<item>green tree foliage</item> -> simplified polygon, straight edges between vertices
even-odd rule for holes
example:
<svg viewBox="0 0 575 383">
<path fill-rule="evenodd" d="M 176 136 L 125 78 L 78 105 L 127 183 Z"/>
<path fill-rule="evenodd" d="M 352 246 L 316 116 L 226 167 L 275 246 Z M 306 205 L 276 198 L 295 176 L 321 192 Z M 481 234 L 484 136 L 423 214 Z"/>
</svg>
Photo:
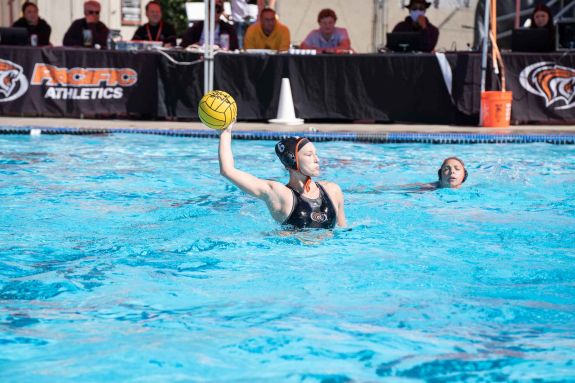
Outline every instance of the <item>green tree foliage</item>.
<svg viewBox="0 0 575 383">
<path fill-rule="evenodd" d="M 185 6 L 186 0 L 159 0 L 162 6 L 163 12 L 163 16 L 164 20 L 173 24 L 176 30 L 178 36 L 182 36 L 188 27 L 188 22 L 186 14 Z"/>
</svg>

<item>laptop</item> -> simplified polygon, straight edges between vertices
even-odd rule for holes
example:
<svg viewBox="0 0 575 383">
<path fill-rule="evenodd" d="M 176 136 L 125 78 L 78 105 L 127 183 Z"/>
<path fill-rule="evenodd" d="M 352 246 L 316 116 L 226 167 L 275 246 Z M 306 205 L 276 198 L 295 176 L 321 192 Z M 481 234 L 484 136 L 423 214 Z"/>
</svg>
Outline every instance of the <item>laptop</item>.
<svg viewBox="0 0 575 383">
<path fill-rule="evenodd" d="M 26 28 L 12 27 L 0 27 L 0 45 L 21 45 L 25 46 L 30 45 L 30 42 L 27 29 Z"/>
<path fill-rule="evenodd" d="M 387 48 L 395 52 L 407 52 L 422 51 L 423 45 L 423 35 L 419 32 L 392 32 L 387 34 Z"/>
<path fill-rule="evenodd" d="M 570 50 L 575 49 L 575 19 L 563 19 L 556 24 L 557 36 L 557 46 L 558 50 Z"/>
<path fill-rule="evenodd" d="M 512 42 L 511 47 L 513 52 L 547 52 L 554 51 L 555 47 L 550 41 L 548 28 L 522 28 L 512 30 Z"/>
</svg>

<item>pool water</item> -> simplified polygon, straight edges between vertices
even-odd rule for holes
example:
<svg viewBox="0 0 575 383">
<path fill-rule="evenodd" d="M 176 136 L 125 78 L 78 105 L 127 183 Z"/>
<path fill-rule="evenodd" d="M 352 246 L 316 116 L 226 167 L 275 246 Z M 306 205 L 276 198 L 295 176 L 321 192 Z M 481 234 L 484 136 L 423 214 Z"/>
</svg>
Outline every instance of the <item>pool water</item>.
<svg viewBox="0 0 575 383">
<path fill-rule="evenodd" d="M 504 145 L 379 145 L 344 142 L 317 143 L 324 179 L 337 181 L 345 194 L 349 229 L 286 232 L 273 222 L 263 203 L 244 194 L 218 174 L 217 140 L 120 134 L 107 136 L 0 136 L 0 382 L 357 382 L 380 381 L 400 382 L 575 381 L 575 147 L 544 144 Z M 286 173 L 275 156 L 272 141 L 234 141 L 237 167 L 261 177 L 287 182 Z M 463 189 L 413 193 L 401 185 L 434 181 L 442 158 L 456 154 L 467 162 L 470 175 Z"/>
</svg>

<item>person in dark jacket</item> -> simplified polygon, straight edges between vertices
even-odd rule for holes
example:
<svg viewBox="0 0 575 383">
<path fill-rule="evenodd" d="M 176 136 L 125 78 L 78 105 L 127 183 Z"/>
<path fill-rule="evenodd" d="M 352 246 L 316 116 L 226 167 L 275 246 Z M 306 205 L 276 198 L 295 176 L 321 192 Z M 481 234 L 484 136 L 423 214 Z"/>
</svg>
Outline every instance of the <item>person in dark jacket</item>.
<svg viewBox="0 0 575 383">
<path fill-rule="evenodd" d="M 138 41 L 162 41 L 165 47 L 172 47 L 176 45 L 176 32 L 174 26 L 162 20 L 162 11 L 161 4 L 157 1 L 153 0 L 148 2 L 146 6 L 146 15 L 149 21 L 149 22 L 139 27 L 136 31 L 132 39 Z"/>
<path fill-rule="evenodd" d="M 84 3 L 84 18 L 75 20 L 71 25 L 64 36 L 63 43 L 64 46 L 82 47 L 94 47 L 107 48 L 107 41 L 109 30 L 107 26 L 100 21 L 100 12 L 101 8 L 99 2 L 91 0 Z"/>
<path fill-rule="evenodd" d="M 437 43 L 439 35 L 439 30 L 433 25 L 430 22 L 425 15 L 426 10 L 432 4 L 424 0 L 410 0 L 410 2 L 406 7 L 410 10 L 410 15 L 403 21 L 399 23 L 394 27 L 393 32 L 420 32 L 422 35 L 422 51 L 427 52 L 432 52 L 434 49 Z"/>
<path fill-rule="evenodd" d="M 51 45 L 50 41 L 51 29 L 50 25 L 43 19 L 39 17 L 39 11 L 36 4 L 29 2 L 25 2 L 22 6 L 22 14 L 24 15 L 11 26 L 25 28 L 28 30 L 28 34 L 30 38 L 30 45 L 35 46 L 49 46 Z"/>
<path fill-rule="evenodd" d="M 550 52 L 555 51 L 556 47 L 556 36 L 555 27 L 553 23 L 553 16 L 550 9 L 544 4 L 538 4 L 534 9 L 531 16 L 531 23 L 530 28 L 536 28 L 547 29 L 548 33 L 548 37 L 546 46 L 544 50 Z"/>
<path fill-rule="evenodd" d="M 215 19 L 219 22 L 215 25 L 214 34 L 214 44 L 219 46 L 223 49 L 235 50 L 239 48 L 238 38 L 235 30 L 233 26 L 224 21 L 220 20 L 220 18 L 224 11 L 223 4 L 223 0 L 216 0 L 215 5 Z M 190 45 L 195 44 L 200 46 L 205 44 L 204 34 L 203 36 L 204 22 L 200 21 L 196 23 L 186 31 L 182 39 L 181 46 L 185 48 Z M 221 37 L 227 34 L 227 41 Z"/>
</svg>

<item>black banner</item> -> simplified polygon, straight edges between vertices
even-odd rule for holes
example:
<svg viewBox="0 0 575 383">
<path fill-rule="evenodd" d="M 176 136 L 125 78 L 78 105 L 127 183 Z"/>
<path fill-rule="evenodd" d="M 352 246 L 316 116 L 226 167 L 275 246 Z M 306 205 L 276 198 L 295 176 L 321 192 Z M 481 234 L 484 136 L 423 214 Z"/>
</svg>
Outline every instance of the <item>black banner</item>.
<svg viewBox="0 0 575 383">
<path fill-rule="evenodd" d="M 508 87 L 513 93 L 513 99 L 511 120 L 516 123 L 555 123 L 559 122 L 564 123 L 575 122 L 575 54 L 556 54 L 508 54 L 504 56 L 504 60 L 507 76 Z"/>
<path fill-rule="evenodd" d="M 503 57 L 505 68 L 506 90 L 512 91 L 513 95 L 511 114 L 511 124 L 537 123 L 556 124 L 574 123 L 575 119 L 575 54 L 567 52 L 557 52 L 555 53 L 504 53 Z M 481 55 L 477 53 L 460 53 L 449 57 L 449 61 L 453 71 L 453 96 L 458 112 L 455 123 L 478 124 L 480 111 L 481 67 Z M 498 76 L 494 75 L 491 65 L 491 56 L 489 62 L 486 78 L 486 90 L 501 90 L 501 81 Z"/>
<path fill-rule="evenodd" d="M 332 55 L 310 56 L 286 55 L 252 55 L 220 54 L 215 56 L 215 88 L 224 90 L 231 94 L 238 104 L 238 120 L 268 120 L 277 116 L 282 77 L 290 78 L 294 106 L 298 117 L 313 120 L 338 120 L 342 121 L 369 120 L 380 122 L 402 122 L 448 124 L 453 122 L 456 110 L 448 92 L 436 59 L 433 54 L 409 55 Z M 170 83 L 163 87 L 169 110 L 179 117 L 197 117 L 197 104 L 202 95 L 203 66 L 187 67 L 173 65 L 163 64 L 162 79 Z M 175 54 L 181 61 L 183 54 Z"/>
<path fill-rule="evenodd" d="M 439 67 L 436 57 L 432 54 L 405 55 L 399 54 L 387 54 L 383 55 L 350 55 L 325 57 L 319 56 L 294 56 L 290 58 L 289 71 L 296 108 L 300 112 L 298 116 L 306 119 L 371 120 L 379 122 L 399 122 L 445 124 L 452 123 L 455 110 Z"/>
<path fill-rule="evenodd" d="M 265 121 L 276 117 L 283 77 L 289 78 L 297 117 L 314 120 L 397 122 L 474 125 L 478 123 L 480 104 L 481 54 L 459 51 L 442 55 L 424 54 L 323 55 L 312 56 L 251 54 L 219 54 L 215 56 L 215 88 L 229 92 L 238 102 L 238 119 L 246 121 Z M 157 52 L 129 52 L 58 48 L 0 47 L 0 114 L 6 115 L 77 117 L 120 117 L 197 119 L 197 105 L 203 94 L 203 63 L 192 65 L 178 65 Z M 509 54 L 504 54 L 508 90 L 513 92 L 512 123 L 569 123 L 575 121 L 575 54 L 567 53 L 533 54 Z M 198 62 L 200 55 L 175 50 L 167 52 L 176 62 Z M 489 70 L 487 78 L 487 90 L 501 89 L 497 79 Z"/>
<path fill-rule="evenodd" d="M 139 53 L 137 61 L 130 52 L 113 52 L 85 49 L 68 50 L 60 48 L 44 49 L 21 47 L 0 47 L 0 114 L 7 115 L 64 116 L 75 117 L 122 116 L 137 115 L 154 117 L 157 113 L 157 54 Z"/>
</svg>

